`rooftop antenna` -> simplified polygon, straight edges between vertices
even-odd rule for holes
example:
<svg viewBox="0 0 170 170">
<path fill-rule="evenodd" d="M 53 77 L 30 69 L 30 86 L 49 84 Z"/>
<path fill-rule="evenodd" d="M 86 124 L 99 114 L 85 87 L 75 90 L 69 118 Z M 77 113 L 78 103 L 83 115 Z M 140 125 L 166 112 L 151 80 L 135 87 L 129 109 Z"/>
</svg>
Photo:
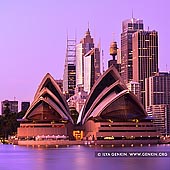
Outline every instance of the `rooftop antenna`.
<svg viewBox="0 0 170 170">
<path fill-rule="evenodd" d="M 97 49 L 98 47 L 100 52 L 101 50 L 101 39 L 100 37 L 98 42 Z"/>
<path fill-rule="evenodd" d="M 133 24 L 134 21 L 133 12 L 133 8 L 132 11 L 132 19 L 131 20 Z"/>
<path fill-rule="evenodd" d="M 88 22 L 88 32 L 89 30 L 89 20 Z"/>
<path fill-rule="evenodd" d="M 132 20 L 134 18 L 133 13 L 133 7 L 132 10 Z"/>
<path fill-rule="evenodd" d="M 166 72 L 168 72 L 168 65 L 166 63 Z"/>
</svg>

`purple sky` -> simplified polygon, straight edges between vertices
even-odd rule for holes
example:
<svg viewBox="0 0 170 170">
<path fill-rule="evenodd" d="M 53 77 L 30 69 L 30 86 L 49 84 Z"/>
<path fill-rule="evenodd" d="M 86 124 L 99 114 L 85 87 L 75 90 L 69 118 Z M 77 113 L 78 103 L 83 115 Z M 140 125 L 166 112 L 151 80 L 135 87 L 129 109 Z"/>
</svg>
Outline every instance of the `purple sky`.
<svg viewBox="0 0 170 170">
<path fill-rule="evenodd" d="M 110 43 L 113 39 L 113 32 L 114 34 L 114 40 L 118 41 L 118 45 L 120 48 L 120 37 L 122 21 L 132 17 L 132 9 L 135 18 L 143 19 L 146 30 L 149 26 L 150 30 L 157 30 L 159 33 L 159 65 L 160 71 L 170 70 L 169 53 L 170 45 L 169 41 L 170 37 L 169 28 L 170 30 L 170 10 L 169 8 L 170 4 L 169 0 L 144 0 L 140 1 L 136 0 L 104 0 L 87 0 L 83 1 L 79 0 L 5 0 L 0 2 L 0 75 L 0 101 L 7 99 L 12 101 L 16 96 L 16 100 L 23 101 L 32 101 L 35 92 L 44 75 L 48 72 L 51 73 L 54 78 L 59 79 L 63 77 L 64 64 L 66 48 L 66 37 L 67 29 L 70 37 L 72 39 L 77 31 L 77 43 L 83 37 L 89 22 L 91 34 L 95 39 L 96 46 L 100 38 L 101 40 L 102 49 L 104 49 L 105 64 L 110 57 L 109 54 L 109 47 Z"/>
</svg>

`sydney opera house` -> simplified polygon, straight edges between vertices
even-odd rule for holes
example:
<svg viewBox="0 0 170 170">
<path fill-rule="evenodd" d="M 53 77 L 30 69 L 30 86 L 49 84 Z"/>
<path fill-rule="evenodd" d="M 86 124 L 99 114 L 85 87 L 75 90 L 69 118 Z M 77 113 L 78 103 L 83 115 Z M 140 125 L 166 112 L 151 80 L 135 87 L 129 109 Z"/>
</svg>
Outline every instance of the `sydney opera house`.
<svg viewBox="0 0 170 170">
<path fill-rule="evenodd" d="M 24 117 L 20 120 L 18 121 L 21 121 L 20 127 L 18 129 L 18 138 L 22 140 L 27 139 L 38 139 L 38 137 L 42 139 L 45 138 L 49 137 L 58 139 L 59 138 L 66 138 L 70 135 L 68 130 L 71 129 L 68 127 L 73 125 L 73 121 L 70 115 L 69 109 L 66 101 L 64 96 L 61 91 L 60 88 L 50 74 L 46 74 L 46 75 L 39 86 L 37 91 L 34 97 L 34 99 L 31 105 L 27 111 Z"/>
<path fill-rule="evenodd" d="M 136 96 L 130 91 L 127 88 L 116 69 L 114 67 L 110 67 L 102 76 L 100 76 L 92 88 L 84 105 L 78 116 L 77 122 L 73 121 L 73 118 L 71 114 L 66 100 L 59 87 L 56 82 L 50 74 L 46 75 L 39 86 L 32 103 L 25 115 L 21 120 L 20 126 L 18 129 L 18 137 L 19 141 L 24 141 L 31 140 L 35 141 L 50 140 L 57 141 L 61 140 L 92 141 L 96 144 L 114 144 L 112 145 L 121 144 L 147 144 L 158 143 L 159 135 L 155 126 L 150 118 L 148 117 L 146 112 Z"/>
</svg>

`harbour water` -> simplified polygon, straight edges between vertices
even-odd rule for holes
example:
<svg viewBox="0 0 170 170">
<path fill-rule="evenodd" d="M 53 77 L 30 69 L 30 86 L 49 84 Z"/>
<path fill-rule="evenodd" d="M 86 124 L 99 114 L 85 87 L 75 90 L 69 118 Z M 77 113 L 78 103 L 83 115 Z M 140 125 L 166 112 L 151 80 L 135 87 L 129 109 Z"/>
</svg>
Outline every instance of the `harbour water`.
<svg viewBox="0 0 170 170">
<path fill-rule="evenodd" d="M 95 154 L 97 152 L 139 152 L 170 152 L 170 145 L 144 146 L 146 147 L 126 147 L 120 148 L 122 147 L 114 148 L 96 148 L 85 146 L 81 146 L 77 145 L 68 147 L 54 148 L 35 148 L 22 146 L 8 145 L 0 144 L 0 169 L 5 170 L 60 170 L 58 169 L 65 170 L 104 170 L 163 170 L 170 170 L 170 157 L 96 157 Z"/>
</svg>

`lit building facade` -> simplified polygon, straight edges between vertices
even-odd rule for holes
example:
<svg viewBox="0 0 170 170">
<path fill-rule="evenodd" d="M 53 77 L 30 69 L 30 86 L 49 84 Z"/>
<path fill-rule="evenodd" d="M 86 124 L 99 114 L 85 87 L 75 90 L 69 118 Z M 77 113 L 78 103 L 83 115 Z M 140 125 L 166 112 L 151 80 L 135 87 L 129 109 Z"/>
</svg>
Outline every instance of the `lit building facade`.
<svg viewBox="0 0 170 170">
<path fill-rule="evenodd" d="M 158 33 L 155 31 L 141 31 L 143 30 L 133 33 L 132 39 L 133 59 L 133 81 L 139 82 L 140 83 L 141 93 L 141 101 L 144 106 L 145 106 L 145 91 L 146 93 L 145 84 L 145 78 L 155 75 L 158 73 Z"/>
<path fill-rule="evenodd" d="M 63 81 L 63 89 L 62 89 L 67 99 L 72 96 L 74 95 L 74 93 L 76 85 L 76 40 L 73 40 L 67 39 L 67 46 L 65 62 L 64 70 Z"/>
<path fill-rule="evenodd" d="M 122 25 L 121 42 L 121 76 L 126 84 L 131 81 L 133 80 L 133 67 L 132 56 L 133 52 L 132 45 L 132 37 L 133 33 L 139 30 L 143 30 L 144 26 L 143 24 L 143 20 L 140 20 L 133 18 L 131 19 L 130 19 L 123 21 Z"/>
</svg>

